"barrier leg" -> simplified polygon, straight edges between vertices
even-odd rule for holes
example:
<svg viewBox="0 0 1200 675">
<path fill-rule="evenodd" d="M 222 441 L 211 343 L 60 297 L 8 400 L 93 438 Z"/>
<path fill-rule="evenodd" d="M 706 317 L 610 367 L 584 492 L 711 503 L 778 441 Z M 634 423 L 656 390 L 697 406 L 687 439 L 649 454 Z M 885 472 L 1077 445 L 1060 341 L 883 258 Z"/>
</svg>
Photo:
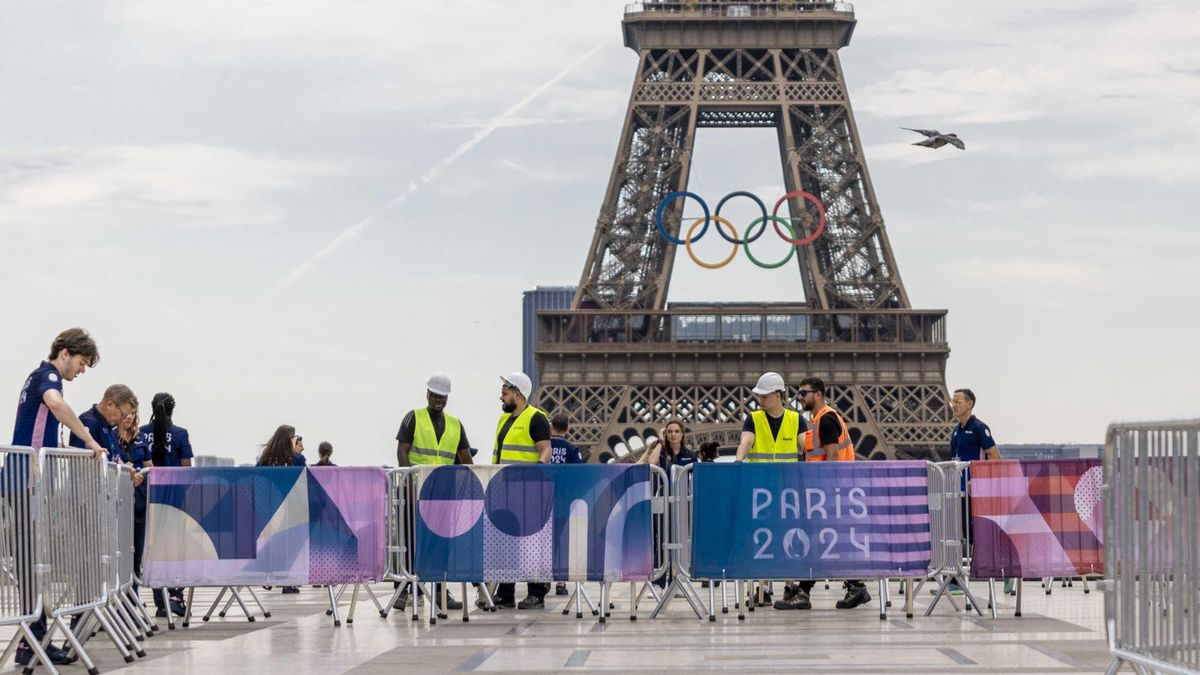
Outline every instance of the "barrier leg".
<svg viewBox="0 0 1200 675">
<path fill-rule="evenodd" d="M 353 623 L 354 613 L 355 612 L 358 595 L 360 584 L 355 583 L 351 597 L 350 608 L 347 615 L 346 622 L 348 626 Z"/>
<path fill-rule="evenodd" d="M 1052 593 L 1053 585 L 1055 577 L 1049 577 L 1043 579 L 1043 585 L 1045 589 L 1045 595 L 1050 596 Z"/>
<path fill-rule="evenodd" d="M 326 586 L 332 614 L 334 621 L 334 627 L 340 627 L 341 623 L 340 616 L 339 616 L 337 603 L 332 586 Z M 415 603 L 415 597 L 414 599 L 414 605 Z"/>
<path fill-rule="evenodd" d="M 265 618 L 271 618 L 271 613 L 251 586 L 245 586 L 246 589 L 257 606 Z M 190 605 L 190 592 L 189 594 L 189 607 Z"/>
<path fill-rule="evenodd" d="M 742 593 L 741 581 L 734 579 L 734 591 L 735 607 L 738 611 L 738 621 L 745 621 L 745 607 L 741 593 Z"/>
<path fill-rule="evenodd" d="M 437 595 L 438 599 L 438 618 L 443 619 L 448 619 L 447 607 L 448 603 L 448 588 L 445 582 L 435 585 L 435 590 L 440 587 L 440 591 Z"/>
<path fill-rule="evenodd" d="M 603 609 L 603 610 L 599 617 L 599 623 L 604 624 L 608 615 L 607 607 L 608 607 L 607 591 L 608 585 L 601 581 L 599 592 L 599 597 L 600 605 Z"/>
<path fill-rule="evenodd" d="M 399 598 L 402 592 L 408 587 L 408 583 L 405 581 L 396 586 L 395 587 L 389 599 L 381 610 L 381 615 L 386 619 L 389 615 L 392 607 Z"/>
<path fill-rule="evenodd" d="M 599 612 L 598 606 L 592 601 L 585 587 L 582 582 L 577 582 L 577 588 L 580 595 L 588 606 L 593 616 L 597 616 Z"/>
<path fill-rule="evenodd" d="M 419 621 L 419 614 L 418 609 L 419 599 L 422 593 L 422 589 L 418 581 L 415 580 L 411 582 L 410 591 L 411 621 Z"/>
<path fill-rule="evenodd" d="M 715 597 L 715 583 L 710 578 L 708 587 L 709 593 L 709 608 L 708 617 L 710 622 L 716 622 L 715 611 L 716 606 Z"/>
<path fill-rule="evenodd" d="M 386 617 L 384 610 L 377 596 L 373 590 L 370 584 L 364 584 L 363 587 L 367 596 L 375 606 L 381 617 Z M 464 598 L 464 608 L 466 607 L 467 603 Z M 464 597 L 465 599 L 465 589 L 464 591 Z"/>
<path fill-rule="evenodd" d="M 53 621 L 53 624 L 58 626 L 63 632 L 68 643 L 84 664 L 88 671 L 89 675 L 97 675 L 99 672 L 94 663 L 83 648 L 73 631 L 71 631 L 62 616 L 56 616 Z M 45 639 L 48 641 L 52 634 L 51 627 L 48 627 Z"/>
<path fill-rule="evenodd" d="M 637 592 L 637 586 L 636 582 L 630 582 L 630 621 L 637 621 L 637 609 L 639 596 Z"/>
<path fill-rule="evenodd" d="M 234 587 L 230 587 L 230 596 L 226 600 L 225 604 L 219 612 L 218 615 L 221 618 L 225 618 L 227 614 L 231 608 L 234 601 L 233 596 Z"/>
<path fill-rule="evenodd" d="M 143 626 L 134 613 L 130 611 L 126 604 L 127 600 L 123 594 L 117 593 L 110 598 L 110 607 L 112 607 L 113 614 L 119 618 L 125 626 L 128 632 L 131 633 L 136 640 L 143 641 L 148 637 Z M 140 657 L 145 654 L 139 654 Z"/>
<path fill-rule="evenodd" d="M 468 611 L 469 603 L 467 600 L 468 586 L 466 582 L 461 583 L 462 611 L 462 620 L 464 623 L 469 622 L 469 616 Z M 366 588 L 370 592 L 369 584 Z"/>
<path fill-rule="evenodd" d="M 728 580 L 723 577 L 721 586 L 722 588 L 722 613 L 727 615 L 729 610 L 728 601 Z M 710 585 L 712 582 L 710 579 Z"/>
<path fill-rule="evenodd" d="M 235 587 L 233 589 L 229 589 L 229 592 L 238 603 L 238 607 L 241 607 L 242 614 L 246 614 L 246 621 L 254 622 L 254 612 L 246 608 L 246 603 L 242 602 L 241 595 Z"/>
<path fill-rule="evenodd" d="M 40 642 L 34 637 L 28 623 L 22 622 L 18 626 L 19 630 L 11 640 L 0 663 L 7 663 L 11 654 L 15 649 L 18 640 L 23 637 L 29 648 L 34 652 L 34 656 L 26 670 L 32 670 L 32 666 L 39 663 L 43 666 L 53 675 L 58 675 L 58 670 L 51 662 Z M 91 667 L 88 672 L 94 675 L 95 668 Z"/>
<path fill-rule="evenodd" d="M 892 607 L 892 602 L 890 598 L 890 579 L 884 579 L 882 587 L 883 593 L 883 605 L 887 608 Z"/>
<path fill-rule="evenodd" d="M 175 628 L 174 616 L 170 606 L 170 600 L 168 590 L 164 587 L 156 590 L 155 592 L 161 593 L 161 597 L 163 601 L 163 606 L 166 610 L 165 612 L 168 628 L 170 630 L 174 630 Z"/>
<path fill-rule="evenodd" d="M 126 613 L 124 608 L 115 595 L 110 605 L 112 616 L 120 626 L 118 627 L 124 631 L 131 649 L 137 657 L 145 657 L 146 654 L 139 641 L 140 629 L 130 616 Z M 145 639 L 144 635 L 141 635 L 140 639 Z"/>
<path fill-rule="evenodd" d="M 426 594 L 427 603 L 429 612 L 429 625 L 433 626 L 437 624 L 439 609 L 436 605 L 435 598 L 435 582 L 429 582 L 429 590 Z"/>
<path fill-rule="evenodd" d="M 185 613 L 183 618 L 182 625 L 185 628 L 189 627 L 192 614 L 193 600 L 195 587 L 189 587 L 185 607 Z"/>
<path fill-rule="evenodd" d="M 1018 578 L 1016 584 L 1016 607 L 1014 617 L 1022 617 L 1022 600 L 1023 578 Z"/>
<path fill-rule="evenodd" d="M 495 612 L 499 609 L 495 605 L 491 591 L 486 583 L 480 583 L 479 590 L 482 594 L 484 598 L 487 611 Z"/>
<path fill-rule="evenodd" d="M 211 616 L 223 598 L 227 591 L 227 587 L 222 587 L 208 610 L 202 618 L 202 621 L 207 622 L 209 621 Z M 167 612 L 168 617 L 169 627 L 173 629 L 173 626 L 170 625 L 170 611 Z"/>
<path fill-rule="evenodd" d="M 1083 590 L 1084 594 L 1090 594 L 1090 590 L 1088 582 L 1088 578 L 1086 575 L 1081 578 L 1082 582 Z"/>
<path fill-rule="evenodd" d="M 886 597 L 886 590 L 887 580 L 881 578 L 878 583 L 879 587 L 880 608 L 880 612 L 879 616 L 880 620 L 887 620 L 887 611 L 886 613 L 887 604 L 884 600 Z"/>
<path fill-rule="evenodd" d="M 581 612 L 581 604 L 579 598 L 577 584 L 576 587 L 571 593 L 563 607 L 562 612 L 564 616 L 569 614 L 572 603 L 574 603 L 576 607 L 576 617 L 577 619 L 582 617 Z"/>
<path fill-rule="evenodd" d="M 131 663 L 136 660 L 131 651 L 127 642 L 128 638 L 115 621 L 112 620 L 103 607 L 96 607 L 93 612 L 106 632 L 109 636 L 111 642 L 116 646 L 118 651 L 122 656 L 126 663 Z"/>
<path fill-rule="evenodd" d="M 915 593 L 913 589 L 914 581 L 912 578 L 904 580 L 903 584 L 908 585 L 905 594 L 905 613 L 907 619 L 912 619 L 914 615 L 913 608 L 913 600 Z M 902 585 L 902 590 L 904 590 L 904 585 Z"/>
</svg>

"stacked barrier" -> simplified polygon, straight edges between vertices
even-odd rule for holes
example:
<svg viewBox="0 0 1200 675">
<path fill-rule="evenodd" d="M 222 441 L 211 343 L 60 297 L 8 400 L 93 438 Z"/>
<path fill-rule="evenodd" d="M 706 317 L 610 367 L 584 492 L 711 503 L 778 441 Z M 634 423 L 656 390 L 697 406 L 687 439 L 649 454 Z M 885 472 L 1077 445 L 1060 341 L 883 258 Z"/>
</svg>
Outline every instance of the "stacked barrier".
<svg viewBox="0 0 1200 675">
<path fill-rule="evenodd" d="M 1109 581 L 1105 583 L 1105 611 L 1112 662 L 1107 673 L 1116 673 L 1123 661 L 1137 669 L 1146 668 L 1161 672 L 1192 673 L 1200 671 L 1200 527 L 1197 523 L 1200 512 L 1200 420 L 1111 425 L 1108 430 L 1104 459 L 1104 555 Z"/>
<path fill-rule="evenodd" d="M 929 499 L 931 518 L 931 539 L 934 544 L 934 553 L 926 580 L 938 584 L 934 598 L 926 610 L 925 615 L 930 616 L 940 600 L 945 598 L 958 610 L 954 597 L 947 592 L 952 584 L 961 588 L 965 596 L 965 609 L 983 615 L 979 604 L 970 589 L 968 571 L 972 549 L 971 530 L 967 525 L 970 518 L 970 505 L 966 497 L 966 486 L 969 480 L 969 463 L 951 461 L 929 466 Z M 995 601 L 989 603 L 995 613 Z M 924 582 L 916 588 L 918 593 Z"/>
<path fill-rule="evenodd" d="M 0 447 L 0 461 L 4 462 L 0 474 L 0 493 L 4 499 L 0 503 L 0 625 L 17 626 L 17 631 L 8 644 L 0 661 L 0 665 L 6 663 L 21 639 L 33 648 L 36 660 L 49 665 L 49 659 L 31 630 L 31 625 L 40 619 L 43 613 L 42 595 L 39 591 L 42 573 L 39 567 L 42 557 L 38 549 L 43 513 L 36 505 L 35 494 L 38 474 L 38 458 L 35 450 L 25 447 Z"/>
</svg>

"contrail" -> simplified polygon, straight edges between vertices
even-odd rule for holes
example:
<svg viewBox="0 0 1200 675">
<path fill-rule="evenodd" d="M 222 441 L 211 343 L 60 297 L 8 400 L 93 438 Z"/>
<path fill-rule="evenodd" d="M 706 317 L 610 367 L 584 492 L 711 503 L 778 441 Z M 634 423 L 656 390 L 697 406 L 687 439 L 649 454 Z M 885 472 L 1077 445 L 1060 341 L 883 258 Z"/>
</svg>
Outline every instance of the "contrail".
<svg viewBox="0 0 1200 675">
<path fill-rule="evenodd" d="M 375 212 L 342 231 L 316 253 L 292 270 L 272 291 L 273 296 L 289 287 L 310 270 L 321 260 L 333 253 L 347 242 L 357 237 L 383 214 L 401 204 L 408 198 L 434 180 L 444 170 L 505 124 L 512 117 L 537 98 L 555 85 L 577 67 L 593 55 L 601 46 L 597 45 L 551 78 L 477 130 L 471 138 L 461 144 L 449 155 L 427 170 L 416 180 L 411 182 L 401 193 Z"/>
</svg>

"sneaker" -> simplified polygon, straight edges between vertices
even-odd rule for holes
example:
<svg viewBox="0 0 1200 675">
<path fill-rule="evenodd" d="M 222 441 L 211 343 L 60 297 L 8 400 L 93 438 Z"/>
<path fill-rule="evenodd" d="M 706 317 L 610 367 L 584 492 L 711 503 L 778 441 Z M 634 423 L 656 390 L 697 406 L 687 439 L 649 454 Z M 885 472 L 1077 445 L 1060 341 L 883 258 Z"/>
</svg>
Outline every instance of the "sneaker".
<svg viewBox="0 0 1200 675">
<path fill-rule="evenodd" d="M 762 602 L 757 605 L 761 607 L 770 606 L 773 604 L 773 596 L 771 591 L 767 590 L 762 593 Z M 756 601 L 757 599 L 757 593 L 756 595 Z"/>
<path fill-rule="evenodd" d="M 963 588 L 959 584 L 955 583 L 950 583 L 947 588 L 947 592 L 952 595 L 964 595 Z"/>
<path fill-rule="evenodd" d="M 514 598 L 496 598 L 493 598 L 494 606 L 499 609 L 512 609 L 518 607 Z"/>
<path fill-rule="evenodd" d="M 450 610 L 459 610 L 463 608 L 462 602 L 458 601 L 451 595 L 447 592 L 446 603 L 446 607 L 443 609 Z"/>
<path fill-rule="evenodd" d="M 166 618 L 168 615 L 167 611 L 165 607 L 158 607 L 155 614 L 155 618 Z"/>
<path fill-rule="evenodd" d="M 841 609 L 851 609 L 870 601 L 871 597 L 865 585 L 860 585 L 856 586 L 847 586 L 845 597 L 836 603 L 836 608 Z"/>
<path fill-rule="evenodd" d="M 1003 588 L 1003 593 L 1006 595 L 1015 595 L 1016 582 L 1016 578 L 1009 578 L 1005 580 Z"/>
<path fill-rule="evenodd" d="M 405 611 L 409 597 L 409 590 L 406 588 L 395 601 L 392 606 L 394 610 Z"/>
<path fill-rule="evenodd" d="M 810 595 L 800 588 L 792 588 L 788 587 L 785 591 L 783 599 L 774 603 L 774 608 L 778 610 L 807 610 L 811 609 Z"/>
<path fill-rule="evenodd" d="M 286 586 L 282 587 L 282 594 L 296 594 L 300 592 L 300 588 L 293 586 Z"/>
<path fill-rule="evenodd" d="M 566 584 L 563 582 L 558 582 L 556 585 L 555 594 L 558 596 L 565 596 L 569 595 L 569 593 Z"/>
<path fill-rule="evenodd" d="M 75 655 L 70 656 L 63 650 L 53 645 L 51 645 L 45 648 L 46 654 L 53 665 L 68 665 L 74 663 L 77 659 Z M 29 665 L 34 659 L 34 653 L 32 649 L 24 646 L 19 646 L 16 651 L 15 660 L 17 664 L 24 666 Z"/>
<path fill-rule="evenodd" d="M 545 603 L 543 598 L 530 595 L 517 604 L 517 608 L 522 610 L 531 609 L 545 609 Z"/>
<path fill-rule="evenodd" d="M 170 600 L 170 605 L 171 611 L 177 616 L 182 617 L 186 615 L 186 609 L 182 602 L 174 600 Z"/>
</svg>

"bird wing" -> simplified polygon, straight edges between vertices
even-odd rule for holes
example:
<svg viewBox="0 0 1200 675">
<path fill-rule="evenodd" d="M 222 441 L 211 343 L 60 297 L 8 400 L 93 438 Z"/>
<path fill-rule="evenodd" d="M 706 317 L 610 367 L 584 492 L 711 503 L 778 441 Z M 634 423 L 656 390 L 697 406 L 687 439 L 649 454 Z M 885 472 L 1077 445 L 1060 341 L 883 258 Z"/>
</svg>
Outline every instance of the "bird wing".
<svg viewBox="0 0 1200 675">
<path fill-rule="evenodd" d="M 941 135 L 940 131 L 934 130 L 927 130 L 907 128 L 902 127 L 902 129 L 912 131 L 924 135 L 928 137 L 933 137 Z"/>
<path fill-rule="evenodd" d="M 961 150 L 965 150 L 965 144 L 962 140 L 955 136 L 947 139 L 949 143 Z"/>
<path fill-rule="evenodd" d="M 947 141 L 941 137 L 932 137 L 919 142 L 913 143 L 912 145 L 937 149 L 947 144 Z"/>
</svg>

